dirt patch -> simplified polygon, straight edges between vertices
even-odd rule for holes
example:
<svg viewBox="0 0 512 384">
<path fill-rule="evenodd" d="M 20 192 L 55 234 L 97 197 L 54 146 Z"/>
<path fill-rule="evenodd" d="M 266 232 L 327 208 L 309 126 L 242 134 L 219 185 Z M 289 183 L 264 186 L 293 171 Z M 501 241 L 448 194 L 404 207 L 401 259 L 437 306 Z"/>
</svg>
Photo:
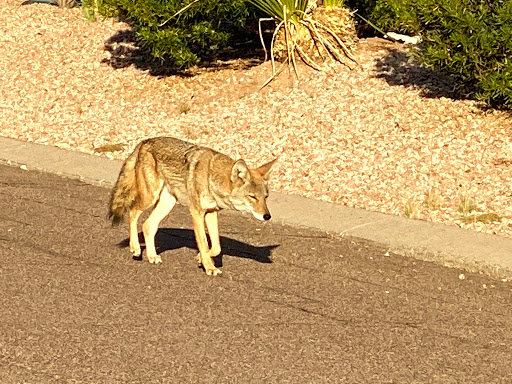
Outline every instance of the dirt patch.
<svg viewBox="0 0 512 384">
<path fill-rule="evenodd" d="M 217 61 L 207 68 L 196 68 L 193 73 L 171 73 L 154 71 L 157 67 L 148 64 L 130 40 L 131 33 L 127 24 L 106 20 L 87 24 L 80 9 L 61 9 L 41 4 L 20 7 L 18 0 L 5 0 L 0 7 L 0 70 L 4 81 L 0 87 L 0 134 L 13 138 L 62 147 L 123 160 L 140 139 L 160 135 L 170 135 L 212 147 L 234 157 L 245 157 L 252 166 L 278 156 L 280 160 L 271 185 L 274 190 L 366 209 L 439 222 L 506 236 L 512 236 L 510 196 L 512 154 L 511 119 L 501 112 L 484 112 L 472 101 L 455 97 L 450 79 L 425 70 L 408 61 L 405 46 L 378 39 L 361 40 L 356 53 L 360 66 L 352 71 L 341 65 L 332 67 L 329 73 L 319 73 L 301 66 L 301 81 L 286 72 L 261 92 L 260 87 L 271 74 L 270 64 L 256 57 Z M 495 214 L 501 221 L 460 220 L 459 205 L 461 197 L 473 199 L 477 209 L 471 214 Z M 427 201 L 434 195 L 438 203 L 435 210 Z"/>
</svg>

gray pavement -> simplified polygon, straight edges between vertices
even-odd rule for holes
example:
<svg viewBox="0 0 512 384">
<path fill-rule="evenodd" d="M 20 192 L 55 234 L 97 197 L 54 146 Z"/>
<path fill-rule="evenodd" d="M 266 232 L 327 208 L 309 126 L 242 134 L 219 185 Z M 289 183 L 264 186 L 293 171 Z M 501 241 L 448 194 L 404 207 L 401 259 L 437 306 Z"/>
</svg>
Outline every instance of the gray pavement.
<svg viewBox="0 0 512 384">
<path fill-rule="evenodd" d="M 512 278 L 512 239 L 474 232 L 454 227 L 362 210 L 309 199 L 299 196 L 286 195 L 274 192 L 270 196 L 269 204 L 274 220 L 284 223 L 308 227 L 343 235 L 348 235 L 378 243 L 386 247 L 391 251 L 412 256 L 419 259 L 430 260 L 449 266 L 462 267 L 470 271 L 477 271 L 500 278 Z M 121 162 L 82 153 L 0 137 L 0 161 L 36 170 L 40 170 L 78 179 L 95 185 L 110 186 L 114 183 L 120 168 Z"/>
<path fill-rule="evenodd" d="M 222 276 L 210 277 L 196 267 L 194 237 L 187 208 L 177 206 L 162 223 L 155 242 L 164 262 L 160 266 L 133 260 L 127 247 L 127 224 L 112 228 L 106 219 L 109 189 L 46 173 L 0 165 L 0 384 L 97 383 L 214 383 L 469 384 L 510 384 L 512 349 L 512 284 L 481 275 L 464 271 L 387 252 L 387 248 L 358 238 L 334 236 L 318 230 L 270 222 L 262 223 L 247 215 L 224 210 L 220 216 Z"/>
</svg>

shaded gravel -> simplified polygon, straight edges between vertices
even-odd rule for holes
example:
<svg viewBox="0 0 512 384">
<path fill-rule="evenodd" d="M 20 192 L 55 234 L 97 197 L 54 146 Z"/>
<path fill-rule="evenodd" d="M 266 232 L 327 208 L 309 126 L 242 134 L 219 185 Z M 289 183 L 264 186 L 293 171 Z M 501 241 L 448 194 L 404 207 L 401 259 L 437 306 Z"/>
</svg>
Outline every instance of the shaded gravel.
<svg viewBox="0 0 512 384">
<path fill-rule="evenodd" d="M 318 73 L 302 68 L 299 83 L 285 72 L 270 87 L 257 91 L 270 74 L 270 63 L 256 65 L 246 60 L 231 61 L 221 69 L 195 69 L 195 76 L 152 76 L 150 67 L 138 61 L 138 51 L 128 41 L 131 35 L 126 24 L 106 20 L 89 24 L 83 18 L 80 9 L 67 10 L 40 4 L 20 6 L 18 1 L 4 0 L 0 6 L 0 71 L 3 80 L 0 89 L 0 135 L 121 159 L 143 138 L 160 135 L 171 135 L 212 147 L 234 157 L 245 157 L 252 165 L 280 156 L 272 186 L 275 190 L 372 210 L 424 219 L 506 236 L 512 236 L 510 196 L 512 153 L 511 118 L 499 112 L 483 113 L 473 101 L 452 99 L 450 81 L 407 62 L 406 47 L 376 39 L 362 40 L 356 53 L 361 66 L 351 71 L 341 66 L 333 73 Z M 475 208 L 463 222 L 458 211 L 462 195 L 472 200 Z M 424 204 L 428 193 L 439 204 Z M 498 219 L 502 222 L 482 223 Z"/>
</svg>

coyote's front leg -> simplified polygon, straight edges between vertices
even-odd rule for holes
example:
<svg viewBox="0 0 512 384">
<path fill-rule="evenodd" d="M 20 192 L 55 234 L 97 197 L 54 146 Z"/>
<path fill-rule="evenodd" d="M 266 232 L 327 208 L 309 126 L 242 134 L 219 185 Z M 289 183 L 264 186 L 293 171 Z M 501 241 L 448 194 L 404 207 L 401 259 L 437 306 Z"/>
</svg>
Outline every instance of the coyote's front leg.
<svg viewBox="0 0 512 384">
<path fill-rule="evenodd" d="M 206 212 L 205 217 L 206 226 L 207 228 L 211 243 L 211 247 L 210 251 L 211 257 L 218 256 L 221 252 L 220 240 L 219 236 L 218 223 L 218 215 L 217 211 Z"/>
<path fill-rule="evenodd" d="M 200 260 L 207 275 L 211 275 L 215 276 L 222 273 L 221 269 L 216 268 L 212 260 L 212 254 L 209 248 L 207 238 L 206 236 L 205 219 L 206 214 L 203 210 L 199 211 L 191 208 L 190 210 L 193 220 L 194 228 L 194 232 L 199 252 L 198 257 L 198 261 Z"/>
</svg>

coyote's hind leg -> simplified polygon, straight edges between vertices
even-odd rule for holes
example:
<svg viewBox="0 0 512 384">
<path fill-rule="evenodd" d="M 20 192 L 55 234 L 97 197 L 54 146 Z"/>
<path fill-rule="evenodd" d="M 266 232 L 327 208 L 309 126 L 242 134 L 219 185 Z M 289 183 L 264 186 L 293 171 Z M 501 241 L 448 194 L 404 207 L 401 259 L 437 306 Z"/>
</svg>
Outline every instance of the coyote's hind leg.
<svg viewBox="0 0 512 384">
<path fill-rule="evenodd" d="M 152 212 L 143 225 L 143 231 L 145 240 L 147 257 L 150 263 L 158 264 L 162 262 L 161 256 L 157 255 L 154 240 L 155 235 L 158 229 L 159 224 L 170 212 L 176 204 L 176 197 L 170 194 L 167 188 L 165 186 L 162 190 L 158 201 Z"/>
<path fill-rule="evenodd" d="M 138 233 L 138 228 L 137 226 L 138 220 L 143 211 L 135 208 L 133 208 L 130 210 L 129 234 L 130 238 L 129 243 L 130 250 L 133 255 L 134 259 L 140 260 L 142 259 Z"/>
</svg>

